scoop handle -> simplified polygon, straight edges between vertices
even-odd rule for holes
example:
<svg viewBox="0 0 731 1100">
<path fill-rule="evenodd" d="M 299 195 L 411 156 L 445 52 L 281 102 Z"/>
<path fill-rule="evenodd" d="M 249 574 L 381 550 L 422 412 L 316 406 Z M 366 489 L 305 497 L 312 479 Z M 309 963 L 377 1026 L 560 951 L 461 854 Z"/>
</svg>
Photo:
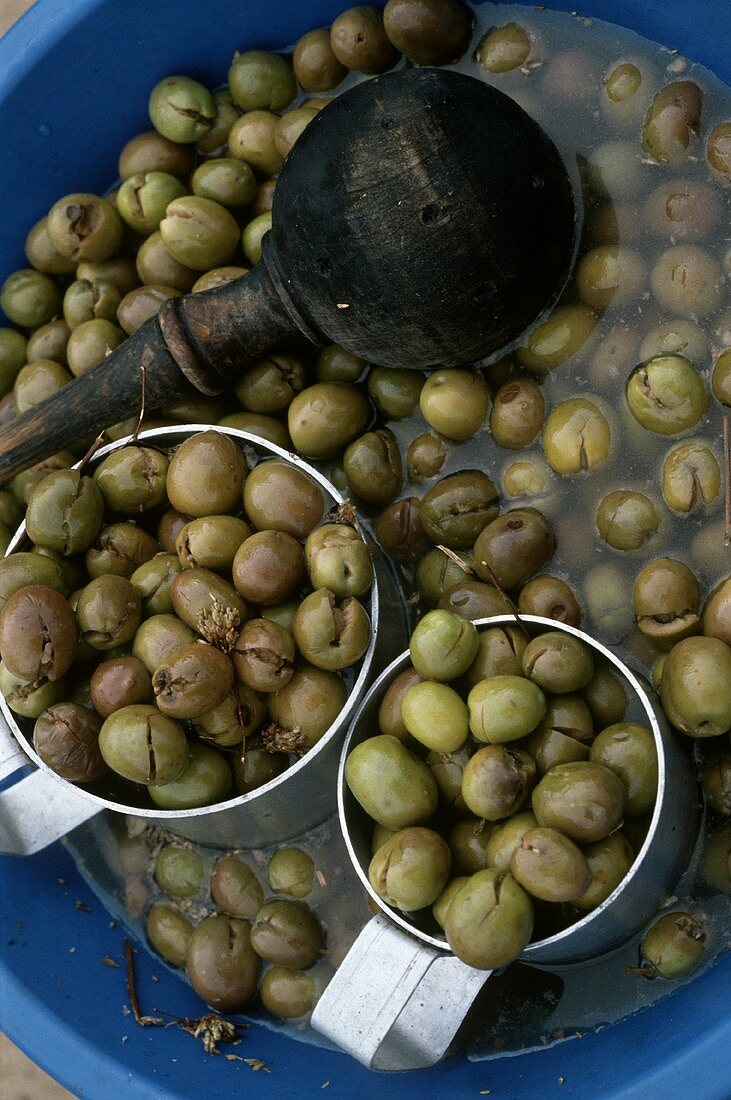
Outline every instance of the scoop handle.
<svg viewBox="0 0 731 1100">
<path fill-rule="evenodd" d="M 389 1071 L 399 1071 L 426 1068 L 437 1063 L 447 1051 L 473 1002 L 492 972 L 470 968 L 453 955 L 422 944 L 398 928 L 382 914 L 370 920 L 353 945 L 319 1000 L 312 1016 L 311 1025 L 368 1068 Z"/>
<path fill-rule="evenodd" d="M 0 432 L 0 485 L 45 458 L 86 439 L 92 440 L 102 429 L 139 413 L 144 375 L 145 409 L 149 412 L 190 393 L 190 382 L 202 393 L 210 395 L 221 393 L 229 381 L 257 360 L 280 338 L 306 330 L 306 323 L 297 314 L 264 261 L 259 263 L 245 276 L 213 290 L 166 300 L 158 316 L 149 320 L 102 361 L 50 397 L 21 416 Z"/>
</svg>

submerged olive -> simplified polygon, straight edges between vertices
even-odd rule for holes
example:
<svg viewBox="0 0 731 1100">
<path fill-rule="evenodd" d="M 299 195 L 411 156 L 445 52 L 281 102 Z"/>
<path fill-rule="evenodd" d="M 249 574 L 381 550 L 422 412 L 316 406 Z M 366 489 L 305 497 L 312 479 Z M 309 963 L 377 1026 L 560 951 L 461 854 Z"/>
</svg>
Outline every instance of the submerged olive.
<svg viewBox="0 0 731 1100">
<path fill-rule="evenodd" d="M 181 724 L 160 713 L 155 706 L 148 705 L 131 705 L 116 711 L 104 720 L 99 736 L 99 748 L 106 763 L 111 769 L 132 782 L 141 784 L 168 783 L 180 776 L 188 765 L 189 749 Z"/>
<path fill-rule="evenodd" d="M 312 891 L 314 875 L 314 860 L 305 852 L 296 848 L 283 848 L 274 853 L 270 859 L 267 871 L 270 886 L 273 891 L 286 894 L 299 899 L 306 897 Z"/>
<path fill-rule="evenodd" d="M 546 617 L 578 627 L 582 618 L 582 609 L 572 588 L 564 580 L 546 573 L 530 580 L 521 588 L 518 599 L 518 608 L 521 613 Z"/>
<path fill-rule="evenodd" d="M 610 450 L 611 432 L 606 417 L 595 403 L 584 398 L 572 398 L 558 404 L 549 415 L 544 428 L 543 446 L 546 459 L 553 470 L 560 475 L 570 475 L 594 468 L 606 459 Z"/>
<path fill-rule="evenodd" d="M 719 639 L 708 637 L 684 638 L 673 647 L 664 662 L 660 684 L 660 694 L 664 710 L 673 725 L 690 736 L 701 738 L 721 735 L 731 728 L 731 648 Z"/>
<path fill-rule="evenodd" d="M 325 936 L 324 931 L 316 915 L 304 905 L 289 900 L 274 900 L 268 902 L 260 909 L 253 922 L 251 932 L 251 943 L 258 955 L 267 961 L 275 964 L 304 969 L 310 968 L 325 951 Z"/>
<path fill-rule="evenodd" d="M 551 314 L 549 318 L 532 330 L 527 339 L 526 345 L 517 349 L 518 360 L 525 367 L 540 374 L 544 374 L 561 365 L 575 355 L 586 342 L 594 329 L 596 322 L 596 315 L 583 304 L 558 306 Z"/>
<path fill-rule="evenodd" d="M 421 525 L 431 541 L 457 550 L 471 547 L 484 527 L 497 516 L 499 508 L 497 489 L 490 478 L 478 471 L 465 471 L 444 477 L 426 493 L 421 502 L 420 515 Z"/>
<path fill-rule="evenodd" d="M 98 738 L 102 720 L 90 710 L 73 702 L 61 702 L 53 705 L 36 720 L 33 733 L 34 748 L 43 762 L 57 774 L 73 782 L 86 783 L 100 778 L 107 769 L 99 749 Z"/>
<path fill-rule="evenodd" d="M 420 409 L 427 423 L 436 431 L 452 440 L 461 441 L 468 439 L 483 426 L 489 407 L 489 390 L 481 373 L 460 369 L 443 369 L 432 372 L 424 383 L 420 396 Z"/>
<path fill-rule="evenodd" d="M 652 269 L 650 280 L 653 295 L 663 309 L 682 317 L 701 318 L 710 316 L 722 302 L 723 271 L 719 262 L 706 251 L 694 244 L 680 244 L 667 249 L 660 257 Z"/>
<path fill-rule="evenodd" d="M 681 639 L 700 632 L 700 623 L 698 613 L 700 605 L 700 591 L 697 579 L 687 566 L 675 559 L 662 557 L 647 563 L 640 571 L 635 580 L 633 590 L 633 603 L 639 630 L 662 648 L 668 648 Z"/>
<path fill-rule="evenodd" d="M 490 422 L 492 437 L 499 446 L 509 449 L 521 449 L 530 445 L 538 434 L 543 424 L 545 413 L 545 402 L 539 386 L 534 380 L 525 378 L 516 378 L 504 383 L 496 393 L 491 411 Z"/>
<path fill-rule="evenodd" d="M 475 58 L 487 72 L 494 73 L 508 72 L 524 65 L 530 55 L 531 45 L 528 33 L 517 23 L 508 23 L 504 25 L 490 28 L 481 39 L 475 52 Z"/>
<path fill-rule="evenodd" d="M 77 653 L 78 627 L 72 610 L 65 598 L 49 586 L 33 584 L 21 588 L 8 599 L 0 614 L 0 652 L 5 665 L 12 674 L 34 683 L 46 679 L 52 681 L 59 680 L 72 665 Z"/>
<path fill-rule="evenodd" d="M 146 928 L 147 935 L 154 950 L 174 967 L 185 967 L 188 947 L 193 932 L 193 925 L 184 914 L 168 905 L 157 904 L 152 906 L 147 915 Z"/>
<path fill-rule="evenodd" d="M 462 786 L 462 797 L 469 810 L 478 817 L 493 821 L 508 817 L 523 807 L 535 782 L 536 770 L 533 760 L 527 753 L 519 749 L 507 748 L 503 745 L 489 745 L 478 750 L 471 758 L 464 770 Z"/>
<path fill-rule="evenodd" d="M 374 890 L 388 905 L 407 911 L 415 911 L 426 907 L 435 902 L 448 882 L 451 859 L 449 847 L 439 834 L 432 830 L 420 827 L 411 827 L 399 831 L 383 843 L 373 856 L 369 868 L 369 881 Z"/>
<path fill-rule="evenodd" d="M 697 133 L 700 120 L 702 93 L 696 84 L 690 81 L 675 81 L 663 87 L 655 96 L 646 114 L 642 132 L 642 145 L 644 152 L 657 161 L 664 163 L 679 159 L 688 148 L 691 136 Z"/>
<path fill-rule="evenodd" d="M 257 980 L 261 964 L 259 957 L 252 948 L 250 923 L 218 914 L 206 918 L 195 928 L 188 944 L 186 970 L 193 989 L 205 1002 L 217 1011 L 237 1010 L 254 998 L 257 990 Z"/>
<path fill-rule="evenodd" d="M 154 876 L 161 889 L 170 896 L 178 898 L 191 897 L 199 893 L 204 881 L 205 871 L 201 857 L 196 851 L 171 844 L 166 844 L 159 851 L 155 861 Z"/>
<path fill-rule="evenodd" d="M 691 915 L 681 911 L 676 911 L 662 917 L 653 924 L 642 940 L 640 948 L 643 957 L 650 965 L 653 972 L 663 978 L 676 980 L 685 977 L 696 968 L 705 949 L 706 933 L 699 921 Z"/>
<path fill-rule="evenodd" d="M 445 921 L 445 932 L 449 945 L 457 956 L 469 966 L 487 970 L 503 966 L 517 957 L 530 940 L 533 927 L 533 907 L 529 896 L 515 881 L 511 875 L 494 868 L 488 868 L 473 875 L 456 893 L 448 909 Z"/>
<path fill-rule="evenodd" d="M 555 550 L 556 540 L 548 520 L 540 511 L 530 508 L 515 508 L 493 520 L 482 530 L 474 545 L 475 570 L 480 578 L 509 590 L 517 588 L 546 565 Z"/>
<path fill-rule="evenodd" d="M 345 765 L 345 777 L 352 794 L 373 820 L 382 825 L 397 830 L 426 822 L 435 811 L 438 799 L 437 784 L 428 765 L 413 754 L 395 737 L 388 735 L 378 735 L 362 742 L 351 751 Z"/>
<path fill-rule="evenodd" d="M 662 491 L 665 502 L 672 510 L 681 513 L 688 513 L 702 506 L 712 504 L 719 496 L 721 485 L 721 473 L 718 460 L 710 447 L 697 440 L 680 444 L 669 451 L 663 463 L 662 476 Z"/>
<path fill-rule="evenodd" d="M 653 502 L 644 494 L 628 490 L 616 490 L 606 495 L 599 504 L 596 515 L 597 527 L 601 536 L 607 544 L 618 550 L 629 551 L 639 549 L 659 528 L 660 520 Z"/>
<path fill-rule="evenodd" d="M 697 425 L 708 412 L 709 398 L 702 378 L 690 362 L 681 355 L 656 357 L 638 366 L 631 374 L 626 387 L 627 402 L 633 416 L 643 427 L 663 435 L 674 435 Z"/>
<path fill-rule="evenodd" d="M 249 865 L 231 852 L 219 858 L 214 865 L 211 875 L 210 885 L 211 897 L 216 906 L 225 913 L 231 916 L 253 920 L 264 902 L 264 890 L 255 873 Z"/>
<path fill-rule="evenodd" d="M 539 782 L 532 794 L 533 811 L 540 825 L 557 829 L 571 839 L 581 843 L 591 843 L 602 839 L 616 830 L 623 820 L 625 804 L 625 790 L 621 780 L 608 768 L 592 761 L 578 761 L 559 765 L 551 769 Z"/>
</svg>

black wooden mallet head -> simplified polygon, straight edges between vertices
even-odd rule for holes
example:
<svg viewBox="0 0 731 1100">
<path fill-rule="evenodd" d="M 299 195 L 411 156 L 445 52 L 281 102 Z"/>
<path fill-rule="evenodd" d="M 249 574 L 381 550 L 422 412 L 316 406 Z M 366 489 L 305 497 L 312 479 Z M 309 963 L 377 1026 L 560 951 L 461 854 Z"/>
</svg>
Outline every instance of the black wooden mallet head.
<svg viewBox="0 0 731 1100">
<path fill-rule="evenodd" d="M 288 157 L 275 189 L 272 232 L 265 237 L 263 259 L 247 276 L 211 291 L 167 300 L 160 313 L 100 364 L 0 432 L 0 481 L 74 442 L 130 415 L 141 399 L 141 364 L 145 367 L 146 407 L 150 410 L 173 401 L 193 385 L 203 393 L 216 394 L 280 338 L 301 332 L 316 344 L 335 342 L 376 364 L 420 368 L 469 363 L 511 343 L 555 300 L 569 273 L 576 234 L 576 217 L 570 181 L 556 149 L 540 128 L 513 100 L 478 80 L 451 71 L 425 68 L 401 70 L 366 81 L 337 97 L 311 121 Z"/>
</svg>

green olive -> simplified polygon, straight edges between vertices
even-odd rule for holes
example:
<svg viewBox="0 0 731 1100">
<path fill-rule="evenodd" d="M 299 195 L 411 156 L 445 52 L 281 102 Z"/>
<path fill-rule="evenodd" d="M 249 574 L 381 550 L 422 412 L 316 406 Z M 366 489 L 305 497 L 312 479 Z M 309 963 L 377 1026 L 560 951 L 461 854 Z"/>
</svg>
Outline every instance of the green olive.
<svg viewBox="0 0 731 1100">
<path fill-rule="evenodd" d="M 643 494 L 629 490 L 614 490 L 602 499 L 597 509 L 596 518 L 597 527 L 601 536 L 607 544 L 616 549 L 629 551 L 639 549 L 659 528 L 660 520 L 654 505 L 650 499 Z"/>
<path fill-rule="evenodd" d="M 397 496 L 403 485 L 403 466 L 397 440 L 389 429 L 381 428 L 366 433 L 350 443 L 343 456 L 343 465 L 351 492 L 362 500 L 373 505 L 384 505 Z"/>
<path fill-rule="evenodd" d="M 503 966 L 517 957 L 530 940 L 533 928 L 533 907 L 529 896 L 510 875 L 493 867 L 475 873 L 455 894 L 446 915 L 445 934 L 451 948 L 462 961 L 475 968 L 488 970 Z"/>
<path fill-rule="evenodd" d="M 478 636 L 474 625 L 461 617 L 443 610 L 428 612 L 420 621 L 411 636 L 410 645 L 411 660 L 416 671 L 424 679 L 443 681 L 452 680 L 466 672 L 477 654 Z"/>
<path fill-rule="evenodd" d="M 305 852 L 296 848 L 283 848 L 274 853 L 270 859 L 267 870 L 270 888 L 275 892 L 284 894 L 300 899 L 309 895 L 313 889 L 314 869 L 314 860 Z"/>
<path fill-rule="evenodd" d="M 185 144 L 195 142 L 203 138 L 210 129 L 216 117 L 216 110 L 213 96 L 203 85 L 187 76 L 174 75 L 161 80 L 153 89 L 149 97 L 148 108 L 151 120 L 158 133 L 173 142 Z"/>
<path fill-rule="evenodd" d="M 539 782 L 532 793 L 532 807 L 539 825 L 557 829 L 571 839 L 581 843 L 591 843 L 605 838 L 617 829 L 623 820 L 625 804 L 625 788 L 618 776 L 604 765 L 591 761 L 579 761 L 559 765 L 551 769 Z"/>
<path fill-rule="evenodd" d="M 682 562 L 671 558 L 658 558 L 643 566 L 636 578 L 633 589 L 633 603 L 639 629 L 659 647 L 667 649 L 680 639 L 700 632 L 699 608 L 700 604 L 700 590 L 696 577 Z"/>
<path fill-rule="evenodd" d="M 690 637 L 678 642 L 671 650 L 664 663 L 660 685 L 660 694 L 664 709 L 671 723 L 691 737 L 711 737 L 723 734 L 731 727 L 731 650 L 721 639 L 706 637 Z"/>
<path fill-rule="evenodd" d="M 462 369 L 436 370 L 428 377 L 421 390 L 420 403 L 421 412 L 428 424 L 436 431 L 450 439 L 460 441 L 470 438 L 483 426 L 489 407 L 489 390 L 481 374 Z"/>
<path fill-rule="evenodd" d="M 367 384 L 368 393 L 379 411 L 387 420 L 400 420 L 412 415 L 419 403 L 420 396 L 425 380 L 420 371 L 385 367 L 373 367 L 369 373 Z"/>
<path fill-rule="evenodd" d="M 443 752 L 454 752 L 464 744 L 468 735 L 468 714 L 466 705 L 456 691 L 445 684 L 428 680 L 424 680 L 409 687 L 404 696 L 401 708 L 401 714 L 407 732 L 421 744 L 434 751 Z"/>
<path fill-rule="evenodd" d="M 199 893 L 204 881 L 205 873 L 202 858 L 194 850 L 171 844 L 168 844 L 161 848 L 155 860 L 154 877 L 162 890 L 172 897 L 192 897 Z"/>
<path fill-rule="evenodd" d="M 189 758 L 183 771 L 174 779 L 162 785 L 157 782 L 148 787 L 149 794 L 156 806 L 166 810 L 177 810 L 190 809 L 209 805 L 225 799 L 230 793 L 232 782 L 231 769 L 227 758 L 220 753 L 205 745 L 191 743 L 189 747 Z"/>
<path fill-rule="evenodd" d="M 104 721 L 99 736 L 99 747 L 104 760 L 112 770 L 132 782 L 148 785 L 158 783 L 168 784 L 183 774 L 188 765 L 189 749 L 181 724 L 159 713 L 156 707 L 147 705 L 131 705 L 116 711 Z"/>
<path fill-rule="evenodd" d="M 245 113 L 232 124 L 228 136 L 228 152 L 231 157 L 245 161 L 261 176 L 270 176 L 278 174 L 282 167 L 284 160 L 276 147 L 274 137 L 279 118 L 275 113 L 265 110 L 253 110 Z"/>
<path fill-rule="evenodd" d="M 369 880 L 373 888 L 388 905 L 411 912 L 430 906 L 436 901 L 447 884 L 451 860 L 449 847 L 439 834 L 432 830 L 419 827 L 412 827 L 399 830 L 379 848 L 372 859 L 369 868 Z"/>
<path fill-rule="evenodd" d="M 610 451 L 611 433 L 609 424 L 603 413 L 595 403 L 584 398 L 571 398 L 558 404 L 549 415 L 544 428 L 543 446 L 546 459 L 553 470 L 560 475 L 570 475 L 594 468 L 606 459 Z"/>
<path fill-rule="evenodd" d="M 510 870 L 514 878 L 529 894 L 542 900 L 556 903 L 573 901 L 582 896 L 591 884 L 591 872 L 584 854 L 575 844 L 560 832 L 553 828 L 537 827 L 526 832 L 511 856 Z"/>
<path fill-rule="evenodd" d="M 663 463 L 662 476 L 662 491 L 664 500 L 670 509 L 681 514 L 690 512 L 713 503 L 719 497 L 721 486 L 721 473 L 718 460 L 709 446 L 699 441 L 690 441 L 678 445 L 668 452 Z"/>
<path fill-rule="evenodd" d="M 631 817 L 651 812 L 655 804 L 658 781 L 658 764 L 654 737 L 649 727 L 633 722 L 624 722 L 606 727 L 595 739 L 590 748 L 590 759 L 608 767 L 618 775 L 626 788 L 626 814 Z"/>
<path fill-rule="evenodd" d="M 637 367 L 631 374 L 626 387 L 626 397 L 631 413 L 642 426 L 663 435 L 674 435 L 697 425 L 708 412 L 709 398 L 702 378 L 690 362 L 680 355 L 656 357 Z"/>
<path fill-rule="evenodd" d="M 640 946 L 642 956 L 652 968 L 652 972 L 664 978 L 674 980 L 685 977 L 696 968 L 705 949 L 706 933 L 701 923 L 691 915 L 677 910 L 662 917 L 654 923 L 645 935 Z"/>
<path fill-rule="evenodd" d="M 462 797 L 469 810 L 478 817 L 496 821 L 510 816 L 524 807 L 536 778 L 535 763 L 527 753 L 519 749 L 497 744 L 480 748 L 470 759 L 464 770 L 462 785 Z"/>
<path fill-rule="evenodd" d="M 564 363 L 575 355 L 587 341 L 596 324 L 596 315 L 584 305 L 577 304 L 557 307 L 549 318 L 537 326 L 529 335 L 526 345 L 517 349 L 517 357 L 522 366 L 541 374 L 545 374 Z"/>
<path fill-rule="evenodd" d="M 349 596 L 362 597 L 371 588 L 373 577 L 373 565 L 370 551 L 364 540 L 356 529 L 346 524 L 328 523 L 316 528 L 307 538 L 304 549 L 306 568 L 314 589 L 325 587 L 330 589 L 339 600 Z"/>
<path fill-rule="evenodd" d="M 360 659 L 366 651 L 371 637 L 371 627 L 368 615 L 361 603 L 353 597 L 347 597 L 339 602 L 330 590 L 322 588 L 306 596 L 295 613 L 293 631 L 298 650 L 307 661 L 319 668 L 336 671 L 350 666 Z"/>
<path fill-rule="evenodd" d="M 533 683 L 522 676 L 510 675 L 499 675 L 482 680 L 473 686 L 468 696 L 469 728 L 474 737 L 489 744 L 498 744 L 518 740 L 534 730 L 546 713 L 546 701 L 542 691 Z"/>
<path fill-rule="evenodd" d="M 702 93 L 696 84 L 690 81 L 675 81 L 664 86 L 655 96 L 646 114 L 642 132 L 642 146 L 645 153 L 660 163 L 675 161 L 684 155 L 690 143 L 691 136 L 697 133 L 701 113 Z"/>
<path fill-rule="evenodd" d="M 525 834 L 536 827 L 538 823 L 533 813 L 528 810 L 516 814 L 494 827 L 487 842 L 486 851 L 488 865 L 504 872 L 509 870 L 513 854 L 520 845 Z"/>
<path fill-rule="evenodd" d="M 76 470 L 56 470 L 45 477 L 30 494 L 26 516 L 26 527 L 29 536 L 36 545 L 59 551 L 66 556 L 84 551 L 90 547 L 99 533 L 103 519 L 104 499 L 95 481 Z"/>
<path fill-rule="evenodd" d="M 291 438 L 298 451 L 309 457 L 319 459 L 331 457 L 339 453 L 355 438 L 363 432 L 370 418 L 370 412 L 367 400 L 356 387 L 348 383 L 332 382 L 319 382 L 305 389 L 293 399 L 288 410 L 288 426 Z"/>
<path fill-rule="evenodd" d="M 585 847 L 584 854 L 588 863 L 591 875 L 590 885 L 581 897 L 574 900 L 574 904 L 583 911 L 589 911 L 602 904 L 621 883 L 632 865 L 635 857 L 631 846 L 625 836 L 620 832 Z"/>
<path fill-rule="evenodd" d="M 345 763 L 345 777 L 352 794 L 373 820 L 382 825 L 398 830 L 426 822 L 435 811 L 438 799 L 437 784 L 428 765 L 413 754 L 395 737 L 388 735 L 377 735 L 362 742 L 351 751 Z"/>
</svg>

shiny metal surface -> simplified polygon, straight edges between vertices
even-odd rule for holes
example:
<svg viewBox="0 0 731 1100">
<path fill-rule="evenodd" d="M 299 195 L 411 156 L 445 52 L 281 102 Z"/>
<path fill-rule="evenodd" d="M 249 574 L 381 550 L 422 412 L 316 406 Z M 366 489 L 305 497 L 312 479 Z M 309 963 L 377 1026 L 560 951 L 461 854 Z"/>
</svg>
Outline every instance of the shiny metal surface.
<svg viewBox="0 0 731 1100">
<path fill-rule="evenodd" d="M 201 844 L 216 847 L 253 848 L 287 840 L 324 821 L 336 808 L 336 775 L 342 742 L 350 719 L 361 700 L 375 669 L 382 667 L 400 651 L 409 637 L 404 601 L 394 572 L 376 545 L 368 539 L 374 560 L 374 581 L 369 609 L 372 627 L 370 643 L 341 714 L 315 747 L 283 774 L 252 793 L 209 807 L 179 811 L 163 811 L 118 803 L 71 784 L 57 776 L 37 756 L 32 745 L 32 721 L 17 718 L 0 695 L 0 711 L 23 753 L 19 757 L 7 744 L 7 735 L 0 743 L 0 765 L 8 775 L 31 760 L 39 770 L 0 794 L 0 852 L 27 854 L 46 846 L 103 809 L 137 816 Z M 160 428 L 140 433 L 139 441 L 171 448 L 197 432 L 214 429 L 236 440 L 248 453 L 263 458 L 279 457 L 305 471 L 323 490 L 328 507 L 337 507 L 344 499 L 320 473 L 297 456 L 255 436 L 235 429 L 208 425 L 189 425 Z M 130 442 L 130 436 L 99 449 L 90 467 Z M 8 548 L 8 554 L 19 548 L 25 529 L 22 525 Z M 37 835 L 33 834 L 33 822 L 38 822 Z"/>
<path fill-rule="evenodd" d="M 366 937 L 363 946 L 358 940 L 320 1000 L 313 1016 L 313 1025 L 368 1066 L 376 1068 L 380 1049 L 402 1051 L 403 1059 L 387 1068 L 410 1069 L 433 1065 L 449 1045 L 478 990 L 472 985 L 479 973 L 482 985 L 489 975 L 463 966 L 465 991 L 460 1015 L 440 1008 L 452 995 L 447 985 L 434 983 L 428 976 L 435 951 L 453 958 L 445 939 L 418 929 L 402 913 L 387 906 L 371 888 L 368 877 L 372 823 L 350 792 L 343 772 L 349 751 L 377 731 L 377 714 L 382 696 L 393 678 L 411 663 L 407 650 L 378 677 L 355 715 L 343 747 L 338 780 L 338 800 L 341 826 L 353 865 L 366 891 L 399 929 L 398 935 L 410 942 L 411 960 L 405 969 L 410 973 L 424 971 L 422 983 L 397 985 L 393 997 L 385 1002 L 380 996 L 380 975 L 387 966 L 392 945 L 385 946 L 368 928 L 360 935 Z M 687 861 L 688 845 L 694 835 L 699 813 L 697 782 L 689 754 L 638 677 L 614 653 L 578 629 L 537 616 L 521 615 L 521 621 L 538 627 L 559 629 L 578 637 L 612 665 L 639 704 L 654 736 L 658 759 L 658 794 L 647 834 L 630 871 L 614 892 L 596 909 L 560 933 L 528 945 L 519 960 L 546 968 L 588 960 L 609 953 L 625 942 L 651 919 L 672 889 Z M 411 1016 L 418 1010 L 411 1029 L 414 1037 L 423 1036 L 406 1050 L 400 1046 L 401 1015 L 408 1008 Z M 371 1019 L 371 1027 L 355 1037 L 346 1025 L 352 1014 Z M 515 622 L 515 616 L 503 615 L 477 621 L 477 628 Z"/>
</svg>

